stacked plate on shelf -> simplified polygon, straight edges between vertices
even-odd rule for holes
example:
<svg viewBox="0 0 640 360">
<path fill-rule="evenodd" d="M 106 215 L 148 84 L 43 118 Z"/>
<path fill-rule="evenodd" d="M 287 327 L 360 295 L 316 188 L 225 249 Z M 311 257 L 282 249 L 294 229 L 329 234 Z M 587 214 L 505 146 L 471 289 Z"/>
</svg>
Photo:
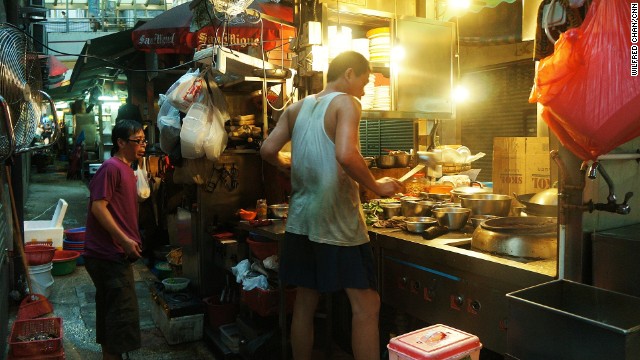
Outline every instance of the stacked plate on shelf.
<svg viewBox="0 0 640 360">
<path fill-rule="evenodd" d="M 352 50 L 357 52 L 361 54 L 368 60 L 370 60 L 369 43 L 369 39 L 365 38 L 359 38 L 355 39 L 352 39 L 351 43 L 352 49 Z"/>
<path fill-rule="evenodd" d="M 365 95 L 360 99 L 362 110 L 368 110 L 372 109 L 375 99 L 375 87 L 374 83 L 375 79 L 375 75 L 370 74 L 369 78 L 369 82 L 364 88 Z"/>
<path fill-rule="evenodd" d="M 378 110 L 385 111 L 390 110 L 391 101 L 390 96 L 390 87 L 387 85 L 383 86 L 376 86 L 374 89 L 374 98 L 372 110 Z"/>
<path fill-rule="evenodd" d="M 380 28 L 375 28 L 368 31 L 366 35 L 369 40 L 369 45 L 370 61 L 376 63 L 389 63 L 390 59 L 390 49 L 391 45 L 390 32 L 390 27 L 382 27 Z"/>
</svg>

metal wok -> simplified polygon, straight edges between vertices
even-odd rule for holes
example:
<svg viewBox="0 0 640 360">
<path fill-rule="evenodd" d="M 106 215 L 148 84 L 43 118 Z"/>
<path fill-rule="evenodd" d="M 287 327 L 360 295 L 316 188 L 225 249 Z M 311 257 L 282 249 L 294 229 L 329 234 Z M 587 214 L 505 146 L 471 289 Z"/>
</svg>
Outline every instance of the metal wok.
<svg viewBox="0 0 640 360">
<path fill-rule="evenodd" d="M 535 193 L 526 194 L 520 195 L 516 195 L 514 192 L 514 195 L 518 202 L 522 204 L 525 208 L 524 211 L 528 215 L 548 217 L 558 217 L 558 205 L 543 205 L 531 202 L 531 198 L 537 194 Z"/>
</svg>

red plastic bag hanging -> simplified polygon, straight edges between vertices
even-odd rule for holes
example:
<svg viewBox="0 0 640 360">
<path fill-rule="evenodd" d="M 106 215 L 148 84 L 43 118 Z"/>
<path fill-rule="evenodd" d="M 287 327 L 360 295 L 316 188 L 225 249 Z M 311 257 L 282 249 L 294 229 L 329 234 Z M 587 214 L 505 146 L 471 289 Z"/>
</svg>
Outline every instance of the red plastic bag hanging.
<svg viewBox="0 0 640 360">
<path fill-rule="evenodd" d="M 567 31 L 561 35 L 554 47 L 554 54 L 541 60 L 535 80 L 535 85 L 529 101 L 541 103 L 544 107 L 542 117 L 565 147 L 584 160 L 594 160 L 600 155 L 608 152 L 640 135 L 640 76 L 632 76 L 632 45 L 639 45 L 631 42 L 631 0 L 594 0 L 591 5 L 582 26 Z M 637 68 L 638 55 L 636 46 L 633 58 Z"/>
</svg>

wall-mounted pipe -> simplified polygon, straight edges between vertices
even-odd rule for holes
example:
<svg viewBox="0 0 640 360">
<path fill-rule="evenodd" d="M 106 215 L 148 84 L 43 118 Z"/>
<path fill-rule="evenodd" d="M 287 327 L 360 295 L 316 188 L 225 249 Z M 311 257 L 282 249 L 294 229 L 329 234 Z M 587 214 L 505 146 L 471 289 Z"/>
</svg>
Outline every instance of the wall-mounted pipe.
<svg viewBox="0 0 640 360">
<path fill-rule="evenodd" d="M 597 157 L 597 161 L 606 160 L 635 160 L 640 161 L 640 149 L 639 149 L 635 152 L 637 153 L 613 154 L 607 154 L 601 155 Z"/>
</svg>

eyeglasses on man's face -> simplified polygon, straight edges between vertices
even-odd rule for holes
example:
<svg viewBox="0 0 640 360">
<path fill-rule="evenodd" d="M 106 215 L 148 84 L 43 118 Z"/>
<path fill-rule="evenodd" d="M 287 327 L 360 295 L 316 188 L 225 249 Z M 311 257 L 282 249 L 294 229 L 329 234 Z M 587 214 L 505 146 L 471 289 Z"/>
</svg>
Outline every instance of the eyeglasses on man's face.
<svg viewBox="0 0 640 360">
<path fill-rule="evenodd" d="M 139 145 L 146 145 L 148 144 L 148 140 L 146 139 L 125 139 L 129 142 L 134 142 Z"/>
</svg>

